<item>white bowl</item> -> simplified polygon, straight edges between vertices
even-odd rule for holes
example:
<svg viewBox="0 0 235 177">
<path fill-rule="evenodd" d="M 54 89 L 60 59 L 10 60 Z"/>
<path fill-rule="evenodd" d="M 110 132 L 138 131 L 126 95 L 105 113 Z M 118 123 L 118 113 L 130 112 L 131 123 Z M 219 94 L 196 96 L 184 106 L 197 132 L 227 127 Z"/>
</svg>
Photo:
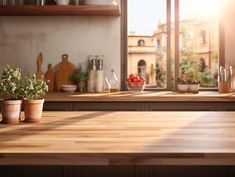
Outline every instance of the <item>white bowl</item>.
<svg viewBox="0 0 235 177">
<path fill-rule="evenodd" d="M 75 92 L 77 89 L 77 85 L 62 85 L 61 90 L 65 92 Z"/>
<path fill-rule="evenodd" d="M 116 1 L 114 0 L 84 0 L 84 3 L 87 5 L 117 5 Z"/>
<path fill-rule="evenodd" d="M 69 5 L 70 0 L 56 0 L 57 5 Z"/>
</svg>

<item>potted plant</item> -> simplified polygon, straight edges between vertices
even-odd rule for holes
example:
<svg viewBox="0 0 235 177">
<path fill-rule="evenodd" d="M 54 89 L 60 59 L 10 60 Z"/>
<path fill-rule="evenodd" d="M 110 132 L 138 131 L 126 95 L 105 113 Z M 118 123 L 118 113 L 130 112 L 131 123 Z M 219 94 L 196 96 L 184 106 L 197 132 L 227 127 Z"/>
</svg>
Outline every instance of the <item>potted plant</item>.
<svg viewBox="0 0 235 177">
<path fill-rule="evenodd" d="M 189 93 L 199 93 L 199 82 L 196 80 L 190 80 L 188 81 L 189 85 L 189 91 L 188 89 Z"/>
<path fill-rule="evenodd" d="M 23 85 L 24 89 L 24 104 L 25 122 L 36 123 L 34 122 L 39 122 L 42 116 L 42 113 L 44 101 L 43 95 L 44 96 L 48 90 L 48 87 L 46 81 L 39 79 L 37 79 L 35 74 L 28 74 L 28 77 L 24 79 Z"/>
<path fill-rule="evenodd" d="M 189 88 L 189 85 L 187 81 L 179 78 L 177 80 L 177 88 L 178 92 L 183 93 L 187 93 Z"/>
<path fill-rule="evenodd" d="M 87 73 L 82 71 L 81 65 L 79 65 L 79 67 L 73 72 L 72 76 L 72 80 L 78 85 L 78 89 L 80 92 L 84 92 L 86 87 L 86 82 L 88 78 L 88 74 Z"/>
<path fill-rule="evenodd" d="M 11 67 L 8 65 L 3 71 L 3 72 L 0 79 L 0 95 L 3 100 L 1 105 L 2 115 L 2 122 L 8 124 L 18 124 L 20 121 L 20 115 L 22 104 L 23 89 L 22 86 L 22 78 L 21 69 L 16 67 Z"/>
</svg>

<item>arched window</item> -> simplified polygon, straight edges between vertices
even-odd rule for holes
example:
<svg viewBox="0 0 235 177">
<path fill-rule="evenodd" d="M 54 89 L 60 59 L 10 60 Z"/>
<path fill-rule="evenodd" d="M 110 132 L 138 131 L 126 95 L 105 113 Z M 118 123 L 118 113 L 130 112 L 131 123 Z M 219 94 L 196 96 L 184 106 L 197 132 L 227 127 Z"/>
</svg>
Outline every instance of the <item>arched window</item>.
<svg viewBox="0 0 235 177">
<path fill-rule="evenodd" d="M 199 70 L 200 72 L 204 72 L 206 70 L 207 66 L 204 58 L 200 58 L 199 66 Z"/>
<path fill-rule="evenodd" d="M 160 39 L 157 39 L 157 45 L 159 49 L 161 47 L 161 43 Z"/>
<path fill-rule="evenodd" d="M 200 42 L 201 44 L 205 44 L 206 42 L 206 31 L 204 30 L 203 29 L 200 33 Z"/>
<path fill-rule="evenodd" d="M 144 76 L 146 79 L 146 64 L 145 60 L 140 60 L 138 63 L 138 67 L 137 65 L 138 70 L 138 72 L 137 70 L 138 75 Z"/>
<path fill-rule="evenodd" d="M 141 40 L 138 41 L 138 46 L 142 47 L 145 46 L 145 41 L 141 39 Z"/>
</svg>

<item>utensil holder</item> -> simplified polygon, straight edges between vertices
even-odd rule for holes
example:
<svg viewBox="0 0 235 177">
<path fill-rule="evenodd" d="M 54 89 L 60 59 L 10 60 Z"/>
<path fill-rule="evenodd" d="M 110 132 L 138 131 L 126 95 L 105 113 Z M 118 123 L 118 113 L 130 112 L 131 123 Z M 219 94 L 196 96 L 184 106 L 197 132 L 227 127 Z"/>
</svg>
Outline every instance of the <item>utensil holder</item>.
<svg viewBox="0 0 235 177">
<path fill-rule="evenodd" d="M 231 85 L 229 81 L 224 82 L 226 81 L 219 81 L 218 83 L 218 87 L 219 93 L 230 93 L 231 91 L 231 86 L 230 88 Z"/>
</svg>

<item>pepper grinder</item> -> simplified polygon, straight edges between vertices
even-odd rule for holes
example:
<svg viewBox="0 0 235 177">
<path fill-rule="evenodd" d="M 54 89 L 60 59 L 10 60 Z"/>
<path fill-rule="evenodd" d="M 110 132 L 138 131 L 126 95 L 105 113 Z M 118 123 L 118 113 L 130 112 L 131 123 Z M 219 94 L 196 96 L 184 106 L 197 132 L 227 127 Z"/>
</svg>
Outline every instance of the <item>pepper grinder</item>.
<svg viewBox="0 0 235 177">
<path fill-rule="evenodd" d="M 95 92 L 99 92 L 97 93 L 103 92 L 104 75 L 103 66 L 103 56 L 98 56 L 96 57 L 97 61 L 97 66 L 96 75 L 95 88 Z"/>
<path fill-rule="evenodd" d="M 96 61 L 95 56 L 91 55 L 89 57 L 89 66 L 88 81 L 88 92 L 95 92 L 95 84 L 96 78 L 95 80 L 96 74 Z"/>
</svg>

